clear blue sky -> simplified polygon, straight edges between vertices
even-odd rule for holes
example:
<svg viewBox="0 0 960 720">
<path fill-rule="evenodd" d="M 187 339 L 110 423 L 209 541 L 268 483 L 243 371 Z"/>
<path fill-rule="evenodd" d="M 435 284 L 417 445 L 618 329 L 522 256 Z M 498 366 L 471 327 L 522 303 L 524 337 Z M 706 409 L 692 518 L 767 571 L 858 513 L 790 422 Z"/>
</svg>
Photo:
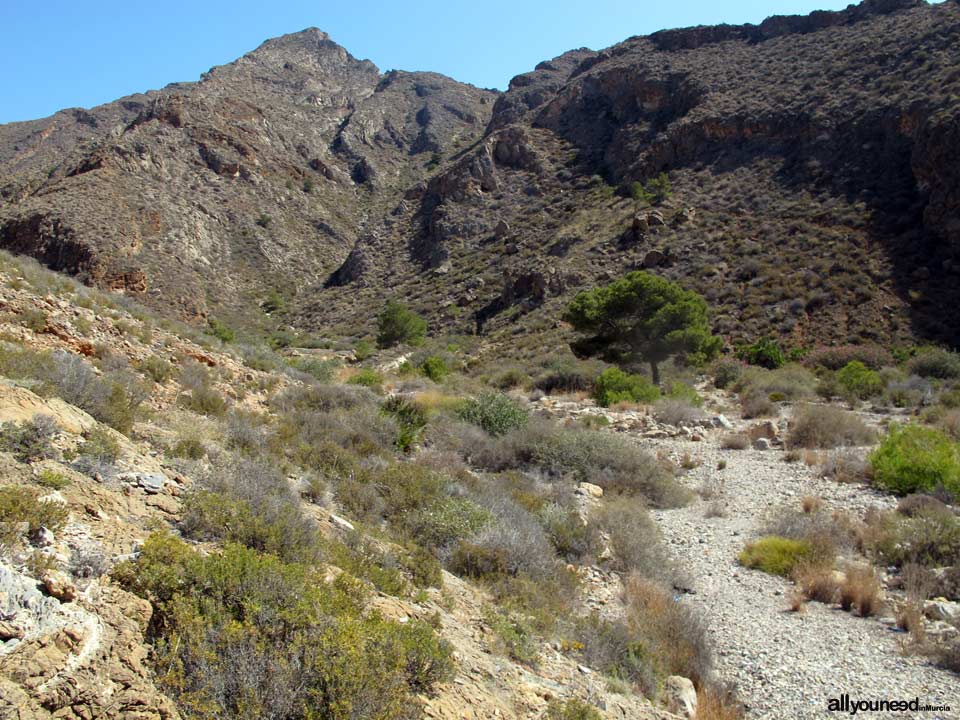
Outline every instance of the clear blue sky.
<svg viewBox="0 0 960 720">
<path fill-rule="evenodd" d="M 195 80 L 210 67 L 230 61 L 251 50 L 268 38 L 316 25 L 355 56 L 372 60 L 380 69 L 431 70 L 483 87 L 504 88 L 513 75 L 532 69 L 536 63 L 577 47 L 603 48 L 632 35 L 645 34 L 664 28 L 701 24 L 757 22 L 772 14 L 790 14 L 845 7 L 848 0 L 731 0 L 721 3 L 704 0 L 669 0 L 662 2 L 607 0 L 474 1 L 410 0 L 403 2 L 380 0 L 196 0 L 188 3 L 181 0 L 48 0 L 0 0 L 0 123 L 46 116 L 64 107 L 90 107 L 135 92 L 158 88 L 171 82 Z"/>
</svg>

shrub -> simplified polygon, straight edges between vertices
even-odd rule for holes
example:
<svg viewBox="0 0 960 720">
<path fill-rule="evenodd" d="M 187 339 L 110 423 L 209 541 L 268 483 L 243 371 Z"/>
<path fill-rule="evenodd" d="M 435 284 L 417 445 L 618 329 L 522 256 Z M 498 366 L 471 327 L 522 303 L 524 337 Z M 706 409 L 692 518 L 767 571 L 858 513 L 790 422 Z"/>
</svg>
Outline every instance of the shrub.
<svg viewBox="0 0 960 720">
<path fill-rule="evenodd" d="M 813 549 L 808 542 L 795 540 L 776 536 L 766 536 L 748 544 L 740 554 L 738 558 L 741 565 L 775 575 L 788 576 L 798 564 L 812 554 Z"/>
<path fill-rule="evenodd" d="M 784 400 L 795 401 L 812 395 L 817 381 L 816 377 L 808 369 L 796 364 L 789 364 L 774 370 L 768 370 L 752 367 L 745 370 L 740 380 L 735 384 L 734 389 L 743 394 L 762 394 L 768 397 L 777 396 Z"/>
<path fill-rule="evenodd" d="M 905 517 L 894 514 L 886 514 L 874 519 L 868 526 L 864 544 L 873 555 L 885 564 L 903 566 L 912 563 L 928 567 L 942 567 L 960 564 L 960 521 L 950 512 L 932 510 L 918 513 L 911 517 Z"/>
<path fill-rule="evenodd" d="M 879 610 L 881 603 L 881 586 L 875 571 L 871 568 L 849 568 L 839 588 L 839 603 L 844 610 L 856 609 L 859 615 L 863 617 L 868 617 L 875 614 Z"/>
<path fill-rule="evenodd" d="M 377 319 L 378 329 L 377 344 L 382 348 L 391 347 L 400 343 L 415 345 L 421 345 L 426 336 L 427 324 L 425 320 L 397 301 L 389 301 Z"/>
<path fill-rule="evenodd" d="M 417 440 L 422 430 L 426 427 L 428 420 L 426 410 L 418 404 L 402 396 L 396 395 L 387 399 L 382 406 L 384 411 L 395 418 L 400 428 L 400 432 L 397 439 L 397 447 L 403 452 L 409 451 Z"/>
<path fill-rule="evenodd" d="M 227 401 L 221 393 L 207 384 L 193 389 L 189 394 L 180 395 L 180 405 L 186 409 L 204 415 L 216 417 L 222 416 L 226 411 L 228 407 Z"/>
<path fill-rule="evenodd" d="M 539 643 L 535 635 L 534 629 L 528 619 L 517 613 L 492 610 L 485 615 L 485 621 L 497 636 L 503 652 L 516 661 L 532 666 L 536 665 L 539 655 Z"/>
<path fill-rule="evenodd" d="M 208 321 L 210 335 L 211 334 L 216 337 L 224 343 L 230 343 L 234 341 L 236 337 L 234 331 L 222 322 L 215 318 L 210 318 Z"/>
<path fill-rule="evenodd" d="M 864 400 L 881 394 L 884 388 L 884 384 L 880 374 L 870 369 L 860 361 L 854 360 L 846 365 L 836 373 L 836 381 L 842 390 L 845 397 Z"/>
<path fill-rule="evenodd" d="M 347 380 L 348 384 L 361 386 L 373 389 L 381 386 L 383 382 L 383 375 L 372 369 L 362 369 Z"/>
<path fill-rule="evenodd" d="M 553 548 L 545 532 L 533 515 L 508 498 L 498 497 L 490 500 L 487 507 L 491 518 L 476 534 L 464 541 L 456 551 L 452 565 L 458 573 L 477 578 L 522 575 L 534 579 L 546 579 L 558 570 L 558 562 Z"/>
<path fill-rule="evenodd" d="M 374 353 L 374 345 L 367 340 L 361 340 L 354 346 L 354 357 L 357 361 L 362 362 L 370 358 Z"/>
<path fill-rule="evenodd" d="M 573 369 L 561 367 L 538 378 L 534 384 L 534 388 L 548 394 L 586 392 L 593 389 L 593 381 L 584 373 Z"/>
<path fill-rule="evenodd" d="M 654 415 L 659 422 L 677 426 L 696 422 L 704 418 L 704 412 L 697 406 L 684 399 L 665 398 L 658 401 L 654 409 Z"/>
<path fill-rule="evenodd" d="M 912 424 L 904 426 L 893 426 L 878 448 L 871 453 L 869 457 L 875 482 L 883 488 L 900 495 L 918 492 L 928 492 L 942 488 L 956 496 L 960 495 L 960 446 L 943 433 L 935 429 Z"/>
<path fill-rule="evenodd" d="M 743 372 L 743 365 L 741 361 L 731 358 L 725 358 L 715 362 L 711 369 L 711 372 L 714 378 L 714 387 L 721 389 L 728 388 L 739 380 Z"/>
<path fill-rule="evenodd" d="M 442 357 L 435 355 L 431 355 L 426 358 L 420 363 L 419 368 L 420 373 L 431 380 L 438 383 L 442 382 L 450 374 L 450 369 L 446 362 Z"/>
<path fill-rule="evenodd" d="M 330 383 L 334 378 L 335 372 L 339 363 L 334 360 L 327 360 L 310 357 L 298 357 L 288 360 L 290 366 L 301 372 L 308 374 L 314 379 L 322 383 Z"/>
<path fill-rule="evenodd" d="M 86 411 L 96 419 L 124 433 L 130 430 L 137 416 L 140 405 L 149 395 L 149 390 L 128 370 L 114 370 L 97 377 L 93 369 L 78 356 L 61 350 L 52 354 L 50 363 L 42 372 L 44 382 L 64 400 Z"/>
<path fill-rule="evenodd" d="M 802 561 L 796 564 L 791 574 L 806 599 L 827 604 L 833 603 L 836 599 L 839 592 L 839 585 L 835 577 L 831 566 L 821 562 Z"/>
<path fill-rule="evenodd" d="M 871 443 L 875 438 L 875 434 L 856 414 L 833 406 L 803 405 L 797 407 L 791 420 L 787 437 L 787 446 L 791 448 L 814 448 L 827 449 L 841 447 L 865 445 Z"/>
<path fill-rule="evenodd" d="M 93 459 L 99 463 L 115 463 L 121 455 L 120 443 L 112 434 L 101 427 L 95 427 L 84 435 L 84 441 L 80 449 L 80 454 Z"/>
<path fill-rule="evenodd" d="M 198 438 L 192 437 L 179 438 L 168 453 L 173 457 L 184 458 L 194 460 L 198 460 L 202 458 L 206 455 L 206 450 L 203 444 Z"/>
<path fill-rule="evenodd" d="M 750 392 L 741 396 L 741 413 L 744 419 L 752 419 L 756 418 L 776 416 L 779 412 L 776 404 L 764 393 Z"/>
<path fill-rule="evenodd" d="M 275 468 L 250 460 L 228 458 L 225 463 L 212 469 L 184 499 L 182 529 L 186 536 L 198 539 L 239 543 L 254 550 L 271 553 L 291 562 L 315 559 L 318 551 L 316 531 L 312 522 L 303 515 L 298 496 L 283 477 Z"/>
<path fill-rule="evenodd" d="M 55 533 L 59 532 L 65 525 L 69 515 L 66 506 L 59 502 L 42 500 L 39 492 L 31 488 L 15 486 L 0 486 L 0 552 L 8 553 L 22 541 L 19 526 L 25 523 L 27 537 L 32 538 L 43 527 Z"/>
<path fill-rule="evenodd" d="M 743 450 L 748 449 L 751 445 L 750 437 L 745 434 L 741 433 L 730 433 L 721 437 L 720 442 L 721 448 L 726 449 Z"/>
<path fill-rule="evenodd" d="M 139 370 L 149 377 L 156 383 L 162 384 L 172 377 L 173 371 L 173 366 L 165 360 L 155 355 L 150 355 L 139 363 Z"/>
<path fill-rule="evenodd" d="M 619 402 L 651 403 L 659 399 L 660 395 L 659 389 L 643 376 L 628 374 L 616 368 L 609 368 L 600 374 L 597 378 L 594 385 L 594 398 L 601 407 L 606 407 Z"/>
<path fill-rule="evenodd" d="M 523 406 L 505 395 L 496 393 L 484 393 L 476 398 L 466 401 L 457 413 L 460 419 L 478 426 L 493 436 L 501 436 L 513 430 L 524 427 L 528 421 L 528 412 Z"/>
<path fill-rule="evenodd" d="M 352 409 L 376 404 L 377 398 L 375 394 L 360 386 L 314 384 L 306 386 L 292 386 L 274 396 L 269 402 L 273 410 L 283 413 L 288 413 L 296 411 L 308 411 L 327 412 L 343 409 Z"/>
<path fill-rule="evenodd" d="M 536 514 L 550 541 L 559 556 L 569 562 L 576 560 L 584 556 L 595 542 L 591 526 L 585 523 L 578 512 L 573 509 L 563 507 L 556 503 L 548 503 L 539 509 Z"/>
<path fill-rule="evenodd" d="M 960 378 L 960 355 L 940 348 L 926 348 L 908 362 L 907 366 L 910 373 L 925 378 L 950 379 Z"/>
<path fill-rule="evenodd" d="M 673 580 L 673 572 L 669 558 L 665 552 L 657 526 L 645 509 L 633 501 L 625 499 L 606 503 L 597 513 L 595 521 L 608 537 L 613 556 L 612 564 L 615 569 L 623 573 L 636 572 L 642 577 L 667 581 Z"/>
<path fill-rule="evenodd" d="M 894 365 L 895 361 L 892 354 L 884 347 L 877 345 L 866 344 L 860 345 L 826 346 L 814 348 L 804 359 L 805 364 L 812 367 L 820 367 L 833 371 L 839 370 L 850 363 L 855 361 L 860 363 L 872 370 L 877 370 Z"/>
<path fill-rule="evenodd" d="M 60 490 L 70 485 L 71 481 L 68 477 L 54 470 L 48 468 L 42 470 L 36 478 L 35 482 L 43 487 L 55 490 Z"/>
<path fill-rule="evenodd" d="M 546 714 L 546 720 L 602 720 L 602 716 L 595 707 L 577 698 L 570 698 L 565 701 L 553 700 L 549 702 Z"/>
<path fill-rule="evenodd" d="M 52 443 L 58 432 L 58 427 L 53 417 L 42 415 L 35 415 L 28 423 L 18 424 L 12 421 L 4 422 L 0 427 L 0 450 L 11 453 L 21 462 L 27 462 L 55 457 L 56 450 Z"/>
<path fill-rule="evenodd" d="M 743 346 L 737 349 L 737 357 L 751 365 L 774 369 L 782 367 L 787 361 L 786 356 L 776 341 L 765 337 L 759 339 L 752 344 Z"/>
<path fill-rule="evenodd" d="M 124 587 L 151 601 L 155 609 L 148 636 L 154 644 L 158 685 L 173 697 L 184 715 L 206 717 L 212 712 L 225 717 L 318 717 L 341 720 L 360 717 L 381 720 L 407 719 L 416 693 L 427 693 L 452 674 L 451 648 L 420 621 L 402 625 L 385 620 L 378 612 L 364 612 L 365 597 L 358 583 L 346 574 L 329 584 L 309 566 L 288 563 L 237 545 L 227 545 L 220 554 L 201 556 L 171 536 L 155 535 L 148 539 L 138 560 L 120 564 L 113 574 Z"/>
<path fill-rule="evenodd" d="M 713 659 L 704 623 L 689 607 L 674 600 L 673 594 L 667 587 L 632 574 L 625 583 L 624 596 L 628 626 L 638 637 L 646 656 L 655 666 L 661 679 L 671 675 L 679 675 L 690 678 L 696 686 L 703 686 L 712 677 Z"/>
<path fill-rule="evenodd" d="M 649 698 L 656 694 L 658 680 L 651 656 L 651 650 L 645 645 L 645 638 L 641 637 L 622 620 L 612 620 L 601 617 L 595 612 L 577 620 L 573 628 L 580 657 L 584 663 L 608 676 L 637 687 Z"/>
</svg>

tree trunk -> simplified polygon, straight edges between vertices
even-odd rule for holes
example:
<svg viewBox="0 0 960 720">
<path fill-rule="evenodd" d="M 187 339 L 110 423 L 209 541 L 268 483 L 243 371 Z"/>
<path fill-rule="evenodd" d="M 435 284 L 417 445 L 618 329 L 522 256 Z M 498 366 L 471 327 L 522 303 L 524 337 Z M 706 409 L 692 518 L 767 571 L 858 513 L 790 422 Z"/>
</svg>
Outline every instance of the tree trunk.
<svg viewBox="0 0 960 720">
<path fill-rule="evenodd" d="M 658 363 L 654 361 L 650 361 L 651 372 L 652 380 L 653 384 L 659 387 L 660 383 L 660 377 Z"/>
</svg>

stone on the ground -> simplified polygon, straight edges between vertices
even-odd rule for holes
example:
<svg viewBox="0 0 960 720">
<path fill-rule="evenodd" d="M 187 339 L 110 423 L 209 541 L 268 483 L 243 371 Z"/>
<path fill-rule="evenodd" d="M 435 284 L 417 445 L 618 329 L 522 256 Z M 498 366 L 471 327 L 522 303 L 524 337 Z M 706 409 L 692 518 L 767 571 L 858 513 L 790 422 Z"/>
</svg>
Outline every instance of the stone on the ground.
<svg viewBox="0 0 960 720">
<path fill-rule="evenodd" d="M 673 675 L 666 679 L 664 687 L 664 696 L 667 709 L 673 713 L 692 720 L 696 717 L 698 700 L 696 690 L 691 680 L 685 677 Z"/>
</svg>

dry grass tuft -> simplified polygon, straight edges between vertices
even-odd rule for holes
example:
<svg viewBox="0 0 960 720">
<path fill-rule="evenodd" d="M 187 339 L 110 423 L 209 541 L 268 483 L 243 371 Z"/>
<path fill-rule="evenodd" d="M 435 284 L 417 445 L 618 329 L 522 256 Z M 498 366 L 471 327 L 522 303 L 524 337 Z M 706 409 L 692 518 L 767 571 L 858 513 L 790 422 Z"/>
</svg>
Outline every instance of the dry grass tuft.
<svg viewBox="0 0 960 720">
<path fill-rule="evenodd" d="M 875 440 L 876 434 L 854 413 L 833 406 L 808 404 L 797 407 L 792 418 L 787 439 L 788 448 L 828 449 L 840 447 L 868 445 Z"/>
<path fill-rule="evenodd" d="M 804 513 L 809 514 L 816 513 L 823 509 L 824 505 L 824 501 L 820 498 L 816 496 L 812 496 L 808 495 L 803 497 L 801 501 L 801 507 Z"/>
<path fill-rule="evenodd" d="M 741 720 L 744 716 L 743 706 L 737 701 L 734 691 L 730 688 L 708 684 L 701 687 L 698 691 L 698 700 L 695 720 Z"/>
<path fill-rule="evenodd" d="M 722 436 L 720 443 L 722 449 L 728 449 L 743 450 L 749 448 L 751 444 L 750 438 L 744 434 L 733 433 Z"/>
<path fill-rule="evenodd" d="M 799 590 L 806 599 L 827 604 L 835 602 L 839 591 L 839 587 L 831 566 L 823 563 L 801 563 L 792 573 Z"/>
<path fill-rule="evenodd" d="M 851 568 L 847 572 L 843 581 L 840 586 L 839 599 L 841 607 L 845 610 L 855 610 L 862 617 L 869 617 L 877 613 L 882 605 L 882 593 L 879 580 L 874 569 L 870 568 Z"/>
</svg>

